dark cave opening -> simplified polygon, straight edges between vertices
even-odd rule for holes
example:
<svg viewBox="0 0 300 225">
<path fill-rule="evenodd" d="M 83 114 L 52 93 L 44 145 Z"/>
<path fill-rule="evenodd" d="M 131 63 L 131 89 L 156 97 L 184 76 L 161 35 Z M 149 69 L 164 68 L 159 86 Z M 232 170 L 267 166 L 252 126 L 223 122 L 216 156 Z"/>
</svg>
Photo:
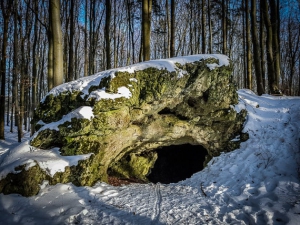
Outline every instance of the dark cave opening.
<svg viewBox="0 0 300 225">
<path fill-rule="evenodd" d="M 205 157 L 208 153 L 206 149 L 200 145 L 196 145 L 184 144 L 182 145 L 173 145 L 159 148 L 155 150 L 157 152 L 158 156 L 153 168 L 152 167 L 151 172 L 147 177 L 149 181 L 155 183 L 159 182 L 165 184 L 174 183 L 190 178 L 193 174 L 202 170 Z"/>
</svg>

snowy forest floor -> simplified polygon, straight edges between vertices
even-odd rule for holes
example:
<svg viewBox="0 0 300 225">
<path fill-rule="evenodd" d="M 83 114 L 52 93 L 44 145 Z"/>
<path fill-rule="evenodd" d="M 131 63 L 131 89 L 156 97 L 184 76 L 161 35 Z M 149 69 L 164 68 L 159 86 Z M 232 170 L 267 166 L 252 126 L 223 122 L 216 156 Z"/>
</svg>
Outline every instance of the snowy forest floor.
<svg viewBox="0 0 300 225">
<path fill-rule="evenodd" d="M 52 186 L 44 182 L 38 195 L 28 198 L 15 194 L 6 195 L 0 194 L 0 224 L 125 224 L 267 224 L 286 224 L 295 225 L 300 224 L 300 149 L 299 145 L 300 131 L 300 97 L 276 97 L 267 95 L 259 96 L 248 90 L 239 90 L 239 104 L 235 106 L 236 110 L 247 109 L 248 115 L 244 130 L 250 137 L 248 141 L 241 143 L 241 148 L 229 153 L 224 153 L 210 161 L 207 167 L 190 178 L 175 184 L 133 184 L 115 187 L 99 181 L 94 187 L 77 187 L 71 184 L 59 184 Z M 0 169 L 5 154 L 18 146 L 16 133 L 10 133 L 7 126 L 6 141 L 0 141 Z M 24 143 L 21 148 L 28 149 L 28 144 Z M 24 139 L 29 139 L 28 133 Z"/>
</svg>

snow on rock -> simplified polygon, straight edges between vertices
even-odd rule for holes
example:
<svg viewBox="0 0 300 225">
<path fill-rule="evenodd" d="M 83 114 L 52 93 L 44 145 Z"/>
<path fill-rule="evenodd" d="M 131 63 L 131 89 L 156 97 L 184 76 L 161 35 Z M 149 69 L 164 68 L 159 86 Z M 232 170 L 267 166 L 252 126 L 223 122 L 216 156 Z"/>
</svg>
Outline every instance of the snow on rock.
<svg viewBox="0 0 300 225">
<path fill-rule="evenodd" d="M 104 89 L 98 90 L 91 92 L 88 99 L 93 98 L 95 98 L 98 102 L 101 99 L 114 99 L 123 97 L 128 98 L 130 98 L 132 95 L 130 91 L 127 87 L 126 87 L 123 86 L 118 88 L 118 93 L 114 94 L 109 93 L 105 92 L 105 90 Z"/>
<path fill-rule="evenodd" d="M 41 150 L 36 148 L 29 145 L 29 141 L 25 141 L 25 142 L 1 155 L 0 162 L 0 179 L 6 177 L 10 172 L 18 173 L 18 171 L 15 171 L 15 168 L 21 165 L 26 165 L 26 170 L 36 165 L 37 162 L 40 168 L 46 171 L 48 175 L 53 176 L 57 172 L 63 172 L 66 166 L 78 165 L 77 164 L 79 160 L 83 160 L 88 158 L 92 155 L 90 154 L 71 156 L 61 156 L 58 147 L 50 150 Z"/>
<path fill-rule="evenodd" d="M 183 64 L 190 63 L 201 60 L 212 58 L 217 59 L 220 63 L 208 64 L 206 66 L 212 70 L 217 67 L 225 66 L 229 66 L 229 60 L 227 56 L 219 54 L 197 54 L 199 55 L 194 55 L 177 57 L 166 59 L 151 60 L 120 68 L 104 71 L 91 76 L 81 78 L 77 80 L 62 84 L 56 87 L 49 92 L 48 95 L 52 94 L 52 95 L 56 96 L 63 92 L 73 92 L 74 90 L 83 92 L 82 98 L 87 95 L 89 98 L 96 97 L 98 101 L 102 98 L 107 99 L 114 99 L 118 98 L 123 97 L 129 98 L 131 95 L 130 91 L 126 87 L 122 87 L 117 94 L 110 94 L 105 92 L 105 88 L 93 92 L 89 95 L 89 88 L 92 86 L 98 86 L 100 82 L 103 78 L 109 77 L 114 78 L 116 72 L 124 72 L 133 73 L 136 71 L 143 70 L 151 67 L 159 69 L 165 69 L 171 72 L 174 71 L 179 71 L 178 77 L 184 76 L 184 72 L 176 67 L 175 63 Z M 137 82 L 136 78 L 129 81 Z M 41 102 L 44 102 L 47 96 L 46 95 Z"/>
<path fill-rule="evenodd" d="M 64 115 L 62 119 L 56 122 L 51 122 L 53 123 L 46 124 L 42 121 L 40 121 L 37 123 L 45 125 L 38 131 L 47 130 L 45 129 L 55 130 L 59 131 L 58 126 L 68 121 L 69 121 L 70 123 L 72 118 L 83 119 L 89 119 L 89 120 L 94 117 L 93 110 L 93 108 L 88 106 L 83 106 L 76 109 L 66 115 Z M 35 133 L 35 134 L 31 139 L 35 138 L 38 133 Z"/>
</svg>

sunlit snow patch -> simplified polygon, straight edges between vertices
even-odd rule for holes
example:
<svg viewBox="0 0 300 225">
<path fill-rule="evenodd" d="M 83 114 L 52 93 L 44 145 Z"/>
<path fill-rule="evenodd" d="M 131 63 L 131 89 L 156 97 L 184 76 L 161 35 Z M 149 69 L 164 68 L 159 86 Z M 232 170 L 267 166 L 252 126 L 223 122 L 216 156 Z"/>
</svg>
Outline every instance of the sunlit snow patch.
<svg viewBox="0 0 300 225">
<path fill-rule="evenodd" d="M 113 94 L 105 92 L 105 89 L 96 90 L 92 92 L 91 93 L 88 99 L 93 98 L 97 99 L 95 100 L 106 99 L 115 99 L 123 97 L 128 98 L 130 98 L 132 95 L 130 91 L 127 87 L 126 87 L 123 86 L 118 88 L 118 93 L 115 93 Z"/>
<path fill-rule="evenodd" d="M 33 135 L 31 139 L 34 139 L 40 131 L 48 129 L 52 130 L 56 130 L 59 131 L 59 130 L 58 126 L 65 123 L 66 121 L 71 122 L 72 117 L 73 118 L 82 119 L 89 119 L 89 120 L 94 117 L 93 111 L 93 108 L 88 106 L 82 106 L 69 113 L 66 115 L 64 115 L 62 119 L 58 121 L 50 123 L 45 125 L 37 132 Z M 43 124 L 42 120 L 38 122 L 41 124 Z"/>
<path fill-rule="evenodd" d="M 32 167 L 36 165 L 36 162 L 40 167 L 40 168 L 46 171 L 48 175 L 53 176 L 57 172 L 64 172 L 66 166 L 70 166 L 77 165 L 79 160 L 84 160 L 90 158 L 91 154 L 78 155 L 74 156 L 61 156 L 58 148 L 54 148 L 50 150 L 42 150 L 33 147 L 29 145 L 29 141 L 26 141 L 15 148 L 7 152 L 2 158 L 0 165 L 0 180 L 8 175 L 6 174 L 13 172 L 14 174 L 22 171 L 15 171 L 15 168 L 21 165 L 26 165 L 25 169 L 27 170 Z"/>
</svg>

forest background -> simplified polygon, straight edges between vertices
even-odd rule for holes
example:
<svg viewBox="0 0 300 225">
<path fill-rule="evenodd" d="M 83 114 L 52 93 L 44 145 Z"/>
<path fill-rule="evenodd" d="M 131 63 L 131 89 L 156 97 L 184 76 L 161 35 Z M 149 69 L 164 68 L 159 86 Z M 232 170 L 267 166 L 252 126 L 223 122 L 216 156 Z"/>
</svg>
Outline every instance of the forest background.
<svg viewBox="0 0 300 225">
<path fill-rule="evenodd" d="M 0 103 L 0 139 L 5 139 L 4 127 L 9 126 L 12 133 L 17 126 L 18 134 L 18 141 L 21 142 L 24 130 L 34 132 L 30 124 L 35 107 L 48 91 L 57 85 L 112 68 L 120 67 L 148 60 L 195 54 L 214 54 L 219 53 L 228 55 L 233 63 L 233 78 L 238 88 L 248 88 L 260 95 L 266 93 L 276 95 L 300 95 L 300 0 L 111 0 L 0 0 L 0 80 L 1 84 Z"/>
</svg>

